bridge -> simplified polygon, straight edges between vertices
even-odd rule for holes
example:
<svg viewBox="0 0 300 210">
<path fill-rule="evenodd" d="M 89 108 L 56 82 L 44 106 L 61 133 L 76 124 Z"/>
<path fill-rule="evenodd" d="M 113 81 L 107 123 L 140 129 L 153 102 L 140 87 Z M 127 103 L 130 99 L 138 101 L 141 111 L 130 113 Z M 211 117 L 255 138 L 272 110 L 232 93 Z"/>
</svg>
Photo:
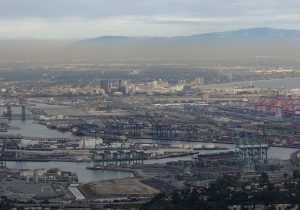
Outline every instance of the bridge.
<svg viewBox="0 0 300 210">
<path fill-rule="evenodd" d="M 33 119 L 34 117 L 34 115 L 27 115 L 26 112 L 26 106 L 23 104 L 18 105 L 16 104 L 10 105 L 12 104 L 8 104 L 7 106 L 6 104 L 6 112 L 3 113 L 3 116 L 0 117 L 0 119 L 17 120 L 21 120 L 25 121 L 27 119 Z M 21 107 L 21 114 L 13 114 L 12 109 L 12 107 Z"/>
<path fill-rule="evenodd" d="M 20 139 L 23 137 L 19 134 L 15 135 L 16 134 L 0 134 L 0 140 L 5 139 L 12 139 L 10 140 L 16 139 Z"/>
<path fill-rule="evenodd" d="M 21 115 L 23 114 L 13 114 L 10 116 L 3 116 L 5 115 L 0 116 L 0 120 L 24 120 L 22 121 L 29 120 L 34 120 L 35 118 L 35 116 L 31 114 Z"/>
</svg>

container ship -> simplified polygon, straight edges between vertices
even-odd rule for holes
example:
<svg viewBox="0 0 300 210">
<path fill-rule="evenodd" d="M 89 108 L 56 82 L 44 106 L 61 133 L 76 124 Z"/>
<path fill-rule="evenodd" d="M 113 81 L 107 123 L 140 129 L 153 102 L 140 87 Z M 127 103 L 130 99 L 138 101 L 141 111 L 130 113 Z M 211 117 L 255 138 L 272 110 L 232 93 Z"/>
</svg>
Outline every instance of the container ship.
<svg viewBox="0 0 300 210">
<path fill-rule="evenodd" d="M 227 152 L 221 152 L 205 154 L 196 154 L 192 157 L 195 159 L 200 160 L 215 160 L 222 159 L 220 160 L 235 158 L 233 157 L 237 157 L 237 153 L 233 151 L 229 151 Z"/>
</svg>

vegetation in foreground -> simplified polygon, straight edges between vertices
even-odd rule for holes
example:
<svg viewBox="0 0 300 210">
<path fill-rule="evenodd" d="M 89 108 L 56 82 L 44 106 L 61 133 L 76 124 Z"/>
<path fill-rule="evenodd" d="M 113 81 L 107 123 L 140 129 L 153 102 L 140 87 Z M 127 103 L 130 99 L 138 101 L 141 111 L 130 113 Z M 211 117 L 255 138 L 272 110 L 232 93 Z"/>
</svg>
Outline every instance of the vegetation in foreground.
<svg viewBox="0 0 300 210">
<path fill-rule="evenodd" d="M 258 183 L 248 181 L 244 182 L 239 178 L 231 176 L 225 176 L 218 179 L 208 188 L 197 188 L 187 189 L 173 193 L 169 195 L 163 194 L 159 194 L 149 202 L 141 206 L 140 210 L 193 210 L 198 209 L 202 210 L 211 209 L 209 210 L 218 209 L 223 210 L 230 209 L 234 209 L 234 205 L 240 205 L 242 209 L 253 209 L 258 205 L 263 205 L 267 209 L 276 209 L 276 204 L 290 204 L 284 209 L 291 209 L 300 202 L 300 181 L 294 175 L 294 179 L 290 179 L 280 184 L 281 186 L 270 183 L 267 173 L 262 173 L 257 182 Z"/>
</svg>

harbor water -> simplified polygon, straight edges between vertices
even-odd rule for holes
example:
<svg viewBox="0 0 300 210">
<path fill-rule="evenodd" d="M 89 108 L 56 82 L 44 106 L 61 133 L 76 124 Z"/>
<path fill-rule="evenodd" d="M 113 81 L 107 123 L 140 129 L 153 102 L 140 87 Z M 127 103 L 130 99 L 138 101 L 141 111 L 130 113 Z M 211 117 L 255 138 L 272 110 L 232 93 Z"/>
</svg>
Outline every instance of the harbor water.
<svg viewBox="0 0 300 210">
<path fill-rule="evenodd" d="M 281 89 L 285 88 L 290 89 L 295 89 L 300 88 L 300 78 L 288 78 L 284 79 L 280 79 L 264 80 L 248 81 L 234 82 L 215 84 L 209 84 L 204 86 L 204 87 L 213 88 L 224 88 L 243 87 L 248 87 L 252 85 L 256 88 L 273 89 Z"/>
<path fill-rule="evenodd" d="M 54 168 L 58 168 L 62 170 L 69 171 L 77 173 L 80 182 L 86 182 L 122 178 L 133 177 L 133 174 L 125 172 L 112 171 L 102 170 L 89 170 L 85 167 L 93 166 L 93 163 L 79 162 L 57 162 L 53 161 L 45 162 L 20 162 L 12 161 L 7 163 L 8 168 L 23 169 L 32 169 L 43 168 L 47 169 Z M 6 133 L 13 134 L 20 134 L 24 136 L 37 137 L 42 137 L 49 136 L 47 137 L 68 138 L 77 138 L 70 133 L 66 132 L 61 132 L 54 130 L 50 129 L 45 126 L 38 124 L 31 120 L 23 121 L 18 120 L 14 120 L 10 122 L 11 126 L 20 128 L 17 130 L 10 130 Z M 234 144 L 224 144 L 192 142 L 168 141 L 161 141 L 145 139 L 134 140 L 140 143 L 164 143 L 178 146 L 186 144 L 196 147 L 204 146 L 209 147 L 219 147 L 234 151 Z M 297 150 L 295 149 L 274 147 L 269 148 L 269 158 L 289 159 L 291 153 Z M 191 160 L 193 156 L 188 156 L 184 157 L 179 157 L 160 159 L 149 160 L 145 160 L 144 164 L 160 163 L 164 163 L 172 161 L 185 160 Z M 200 150 L 199 153 L 203 154 L 213 153 L 217 151 L 213 150 Z M 45 105 L 39 104 L 37 107 L 41 106 L 49 108 L 50 105 Z M 19 113 L 17 108 L 12 109 L 15 113 Z M 217 150 L 218 152 L 223 150 Z M 2 111 L 5 109 L 3 107 Z"/>
</svg>

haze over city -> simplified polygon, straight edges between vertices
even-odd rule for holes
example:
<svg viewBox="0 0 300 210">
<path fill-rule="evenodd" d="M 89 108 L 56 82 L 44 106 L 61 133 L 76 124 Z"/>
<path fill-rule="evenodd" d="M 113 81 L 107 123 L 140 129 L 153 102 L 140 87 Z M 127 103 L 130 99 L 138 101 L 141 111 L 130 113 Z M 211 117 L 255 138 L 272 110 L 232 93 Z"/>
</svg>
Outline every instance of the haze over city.
<svg viewBox="0 0 300 210">
<path fill-rule="evenodd" d="M 221 0 L 206 1 L 190 0 L 186 1 L 176 0 L 153 0 L 149 1 L 125 0 L 91 0 L 87 1 L 77 0 L 29 0 L 21 1 L 2 1 L 0 11 L 0 50 L 1 60 L 37 61 L 96 60 L 164 60 L 162 61 L 220 59 L 231 60 L 265 58 L 266 62 L 272 62 L 277 59 L 297 61 L 300 51 L 296 44 L 300 37 L 298 33 L 300 17 L 298 13 L 299 3 L 294 1 L 268 0 L 262 2 L 257 0 L 251 2 L 234 0 L 225 1 Z M 227 34 L 227 39 L 205 41 L 197 39 L 199 35 L 216 32 L 236 31 L 240 29 L 266 29 L 266 32 L 242 31 L 244 39 L 231 41 L 230 38 L 235 38 L 236 34 Z M 78 45 L 78 42 L 83 43 L 87 40 L 104 37 L 96 42 L 89 42 L 88 46 Z M 284 30 L 295 30 L 296 38 L 291 40 L 289 35 Z M 138 43 L 122 39 L 121 44 L 118 38 L 138 38 Z M 114 44 L 110 45 L 108 37 L 115 37 Z M 222 37 L 222 34 L 210 34 L 215 38 Z M 281 31 L 270 31 L 271 28 L 278 29 L 284 29 Z M 277 38 L 281 36 L 280 42 L 273 38 Z M 172 41 L 163 38 L 168 36 Z M 181 36 L 186 38 L 182 41 Z"/>
<path fill-rule="evenodd" d="M 300 2 L 292 0 L 50 0 L 0 0 L 0 210 L 36 209 L 43 210 L 256 210 L 300 210 L 300 13 Z"/>
</svg>

